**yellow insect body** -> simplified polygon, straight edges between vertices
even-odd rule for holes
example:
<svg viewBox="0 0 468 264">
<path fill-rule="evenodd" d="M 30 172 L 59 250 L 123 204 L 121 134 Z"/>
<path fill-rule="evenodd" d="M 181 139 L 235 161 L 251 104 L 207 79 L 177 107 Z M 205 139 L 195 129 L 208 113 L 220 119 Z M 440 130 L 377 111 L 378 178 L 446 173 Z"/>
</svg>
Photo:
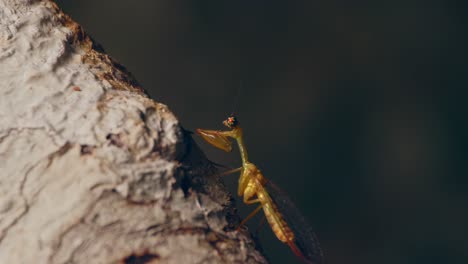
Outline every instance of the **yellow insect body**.
<svg viewBox="0 0 468 264">
<path fill-rule="evenodd" d="M 281 241 L 285 243 L 294 241 L 294 235 L 293 233 L 284 220 L 277 207 L 272 200 L 268 193 L 264 188 L 266 181 L 264 177 L 254 164 L 248 162 L 242 172 L 239 186 L 244 187 L 244 182 L 247 183 L 244 189 L 239 188 L 239 195 L 243 197 L 244 202 L 248 204 L 259 202 L 261 203 L 265 216 L 277 238 Z M 252 199 L 256 196 L 257 199 Z"/>
<path fill-rule="evenodd" d="M 245 204 L 249 204 L 260 203 L 260 206 L 256 209 L 248 216 L 244 220 L 241 225 L 255 214 L 262 208 L 266 218 L 277 238 L 284 243 L 288 244 L 294 253 L 307 263 L 311 263 L 318 264 L 322 263 L 322 253 L 315 239 L 311 238 L 315 245 L 315 252 L 311 255 L 304 255 L 302 250 L 296 244 L 295 239 L 295 235 L 282 216 L 277 206 L 268 193 L 265 188 L 267 181 L 258 168 L 248 160 L 248 154 L 243 139 L 243 130 L 239 125 L 237 119 L 233 116 L 231 116 L 222 123 L 232 130 L 224 131 L 197 129 L 196 131 L 205 141 L 214 146 L 227 152 L 232 151 L 232 143 L 228 138 L 232 138 L 237 141 L 242 161 L 242 167 L 225 172 L 224 175 L 241 171 L 238 188 L 238 195 L 242 197 Z"/>
</svg>

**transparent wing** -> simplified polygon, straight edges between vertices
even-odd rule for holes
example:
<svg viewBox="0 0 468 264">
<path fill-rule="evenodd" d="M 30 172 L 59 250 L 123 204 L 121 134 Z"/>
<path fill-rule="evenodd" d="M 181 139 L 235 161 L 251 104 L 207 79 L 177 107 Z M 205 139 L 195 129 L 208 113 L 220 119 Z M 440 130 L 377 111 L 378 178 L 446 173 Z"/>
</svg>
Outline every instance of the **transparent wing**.
<svg viewBox="0 0 468 264">
<path fill-rule="evenodd" d="M 285 192 L 272 182 L 268 181 L 265 187 L 269 193 L 273 201 L 277 206 L 284 219 L 295 235 L 295 245 L 301 252 L 306 261 L 315 264 L 320 264 L 324 263 L 323 258 L 323 253 L 320 247 L 318 240 L 311 227 L 302 214 L 297 208 Z"/>
</svg>

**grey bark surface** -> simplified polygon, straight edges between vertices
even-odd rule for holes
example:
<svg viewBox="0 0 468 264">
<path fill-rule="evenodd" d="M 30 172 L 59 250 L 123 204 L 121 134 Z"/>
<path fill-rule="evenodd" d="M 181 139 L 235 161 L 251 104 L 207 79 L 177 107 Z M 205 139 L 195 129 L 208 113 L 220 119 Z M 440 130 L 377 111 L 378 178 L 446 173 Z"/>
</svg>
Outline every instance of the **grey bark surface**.
<svg viewBox="0 0 468 264">
<path fill-rule="evenodd" d="M 232 230 L 238 222 L 231 198 L 217 178 L 213 176 L 215 169 L 193 142 L 166 106 L 151 99 L 125 69 L 114 61 L 73 21 L 50 0 L 0 0 L 0 263 L 266 263 L 247 233 Z"/>
</svg>

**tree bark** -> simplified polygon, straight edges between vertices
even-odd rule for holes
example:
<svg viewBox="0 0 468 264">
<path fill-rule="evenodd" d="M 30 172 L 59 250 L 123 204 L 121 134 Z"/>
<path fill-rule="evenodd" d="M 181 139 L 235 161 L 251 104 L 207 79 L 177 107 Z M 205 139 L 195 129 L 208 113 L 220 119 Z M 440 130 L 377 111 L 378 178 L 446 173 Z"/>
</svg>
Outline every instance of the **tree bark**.
<svg viewBox="0 0 468 264">
<path fill-rule="evenodd" d="M 231 198 L 215 176 L 215 169 L 205 157 L 166 106 L 152 100 L 125 69 L 114 61 L 73 21 L 50 0 L 0 0 L 0 263 L 267 263 L 245 231 L 233 231 L 238 221 Z"/>
</svg>

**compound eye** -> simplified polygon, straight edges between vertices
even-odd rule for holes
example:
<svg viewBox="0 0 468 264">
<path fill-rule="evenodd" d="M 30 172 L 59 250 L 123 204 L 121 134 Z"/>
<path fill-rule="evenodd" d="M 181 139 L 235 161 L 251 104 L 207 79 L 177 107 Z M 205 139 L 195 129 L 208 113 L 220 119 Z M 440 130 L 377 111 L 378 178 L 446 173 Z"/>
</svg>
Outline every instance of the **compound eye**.
<svg viewBox="0 0 468 264">
<path fill-rule="evenodd" d="M 231 116 L 227 118 L 227 122 L 228 126 L 232 128 L 233 127 L 237 126 L 238 122 L 235 116 Z"/>
</svg>

